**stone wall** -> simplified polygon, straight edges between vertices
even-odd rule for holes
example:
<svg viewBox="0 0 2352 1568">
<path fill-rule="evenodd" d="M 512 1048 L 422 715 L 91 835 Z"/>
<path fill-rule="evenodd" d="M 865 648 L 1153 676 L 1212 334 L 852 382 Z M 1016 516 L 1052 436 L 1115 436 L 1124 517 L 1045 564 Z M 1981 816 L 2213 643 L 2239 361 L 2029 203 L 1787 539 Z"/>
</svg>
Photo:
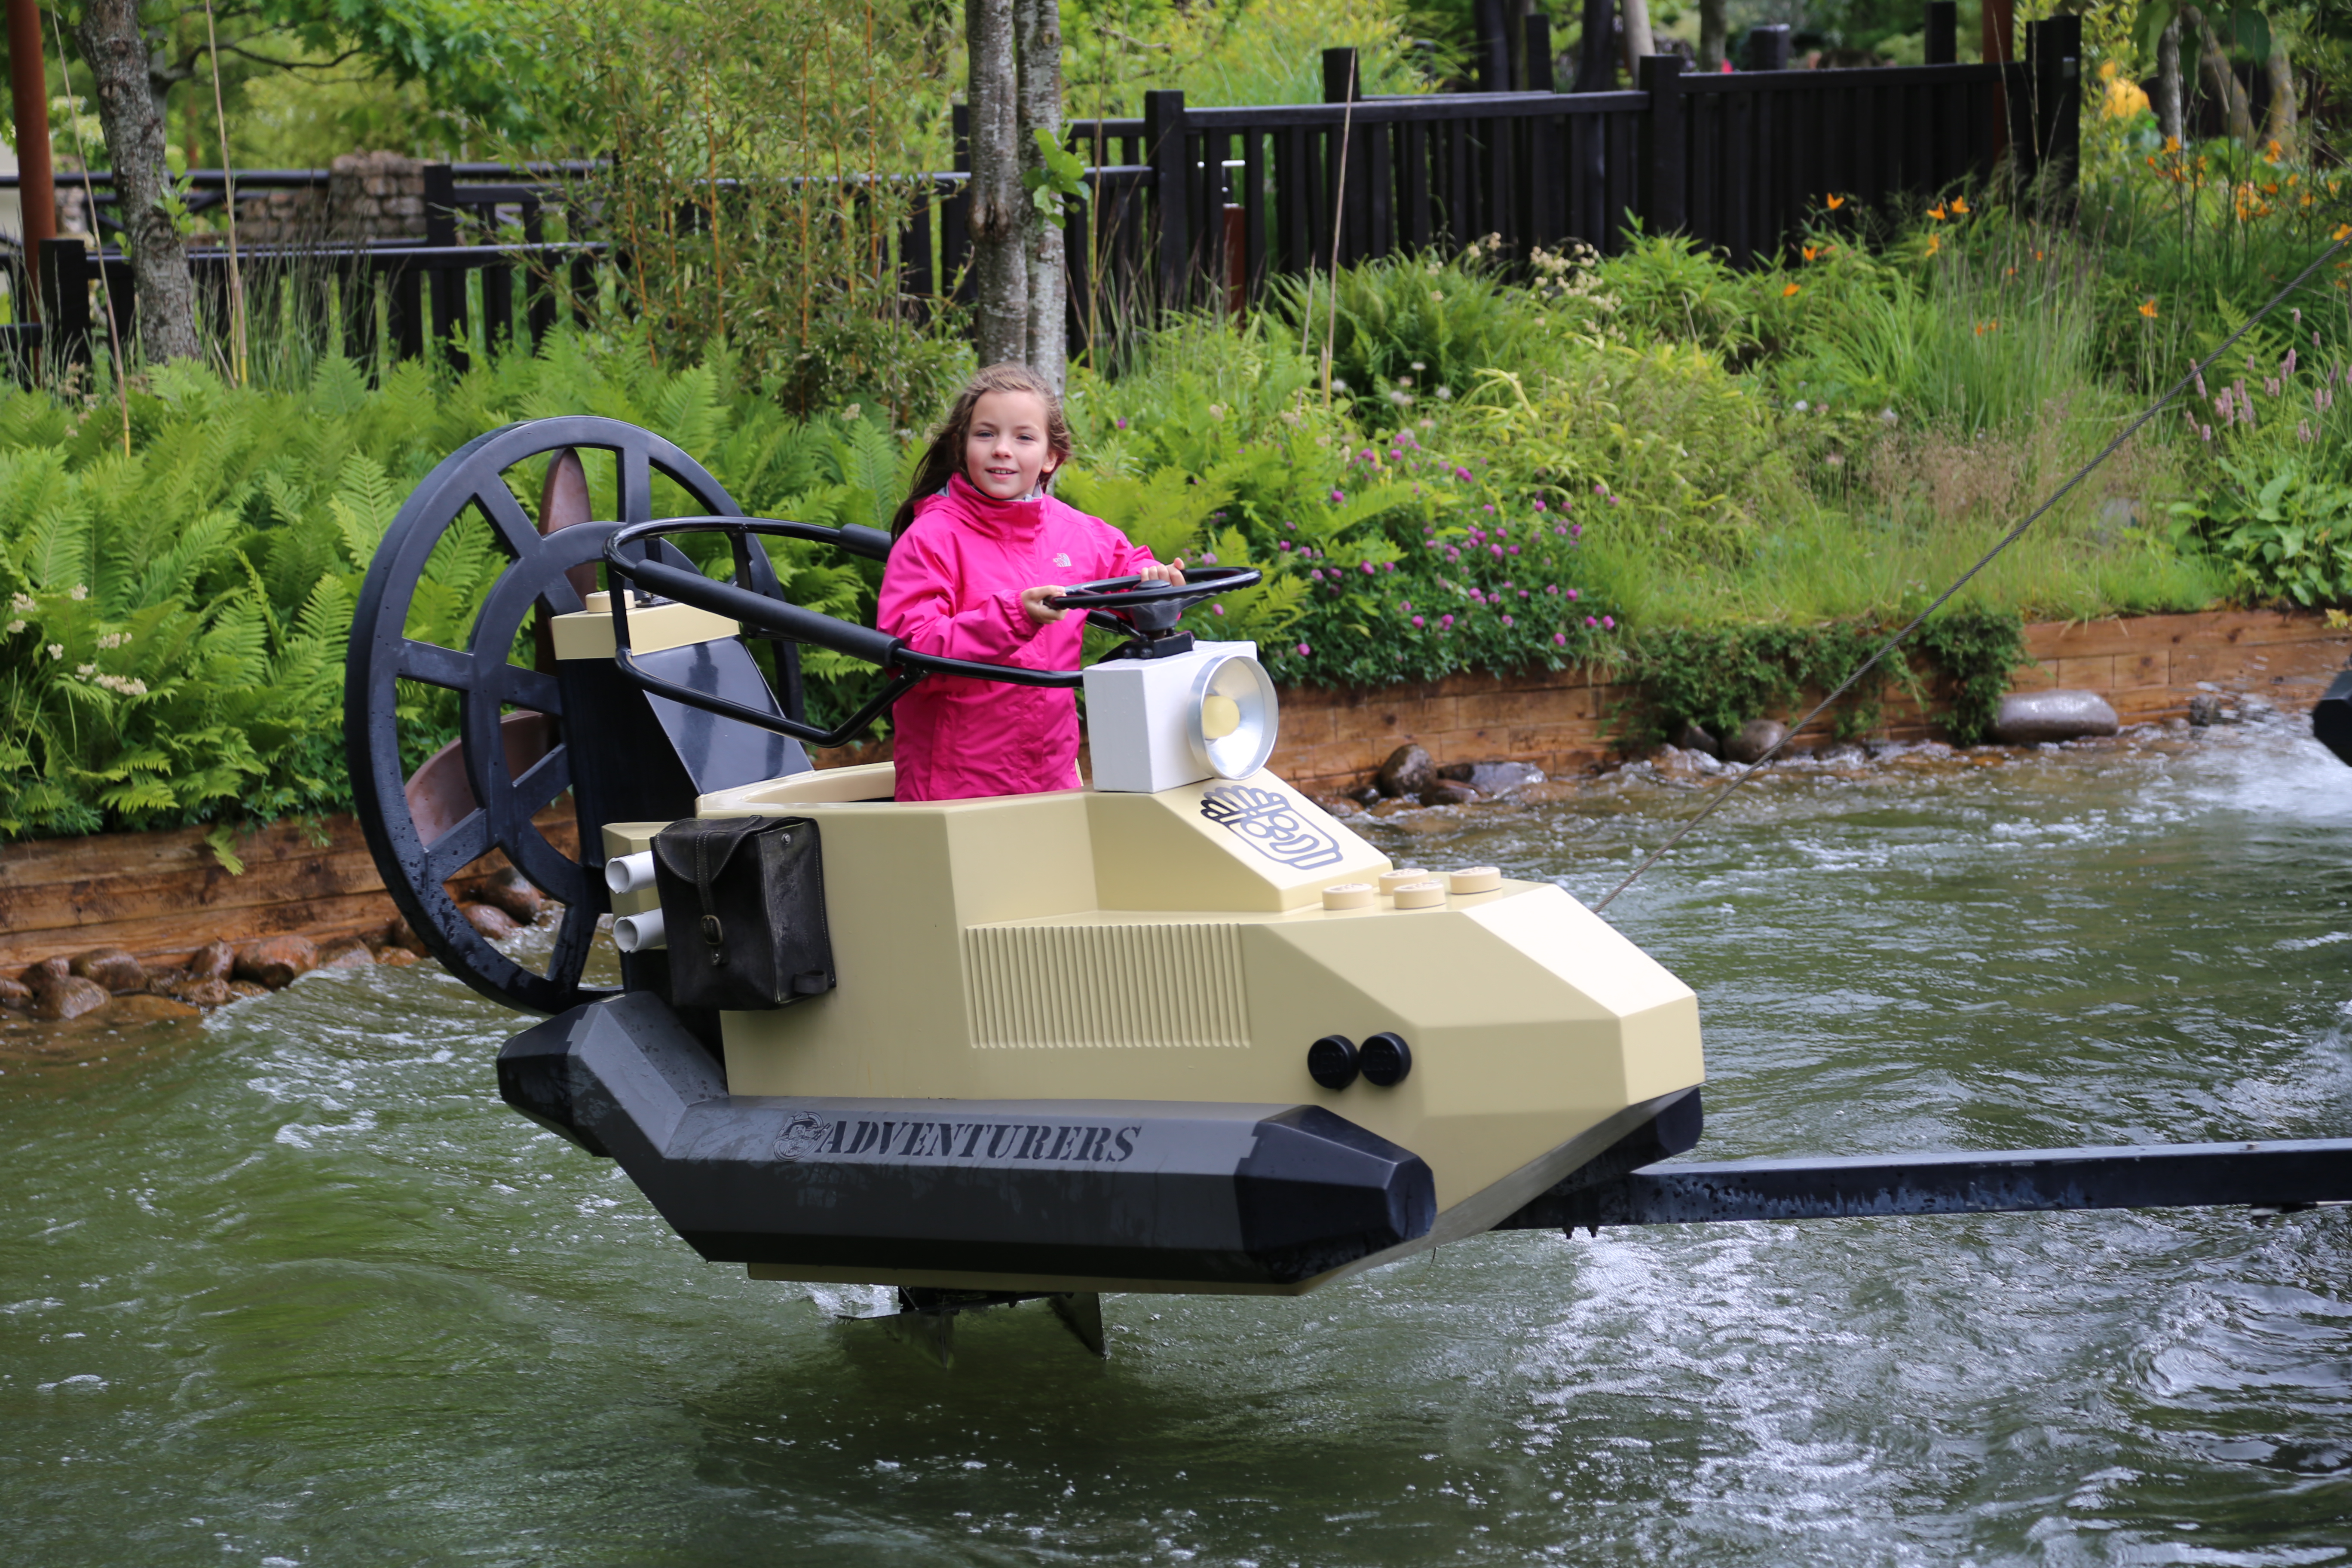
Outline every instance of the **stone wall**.
<svg viewBox="0 0 2352 1568">
<path fill-rule="evenodd" d="M 362 151 L 334 159 L 327 187 L 273 191 L 238 202 L 239 241 L 250 244 L 360 244 L 394 240 L 421 240 L 425 235 L 423 163 L 392 153 Z"/>
</svg>

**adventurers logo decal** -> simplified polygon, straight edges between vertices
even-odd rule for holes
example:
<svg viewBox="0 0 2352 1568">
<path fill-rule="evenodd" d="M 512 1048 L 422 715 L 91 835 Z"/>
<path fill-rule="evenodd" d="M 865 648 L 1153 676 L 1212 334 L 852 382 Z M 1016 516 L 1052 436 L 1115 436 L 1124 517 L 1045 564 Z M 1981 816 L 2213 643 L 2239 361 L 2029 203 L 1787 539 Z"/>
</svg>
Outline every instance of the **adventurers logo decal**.
<svg viewBox="0 0 2352 1568">
<path fill-rule="evenodd" d="M 774 1155 L 784 1162 L 815 1159 L 983 1161 L 1071 1163 L 1122 1163 L 1133 1154 L 1140 1124 L 1080 1124 L 1038 1125 L 1016 1121 L 974 1121 L 849 1118 L 830 1121 L 803 1111 L 792 1117 L 775 1138 Z"/>
<path fill-rule="evenodd" d="M 1286 797 L 1274 790 L 1230 783 L 1206 791 L 1201 809 L 1203 816 L 1235 832 L 1260 853 L 1295 869 L 1308 870 L 1339 863 L 1344 858 L 1344 851 L 1335 838 L 1312 826 Z"/>
</svg>

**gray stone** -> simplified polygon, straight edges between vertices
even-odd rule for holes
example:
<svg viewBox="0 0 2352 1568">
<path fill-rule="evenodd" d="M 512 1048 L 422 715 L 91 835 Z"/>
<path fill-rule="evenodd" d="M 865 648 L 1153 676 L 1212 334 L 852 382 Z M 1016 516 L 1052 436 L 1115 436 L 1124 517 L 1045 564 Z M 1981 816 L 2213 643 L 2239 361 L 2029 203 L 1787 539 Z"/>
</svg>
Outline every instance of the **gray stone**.
<svg viewBox="0 0 2352 1568">
<path fill-rule="evenodd" d="M 1456 781 L 1441 779 L 1433 783 L 1421 793 L 1420 801 L 1425 806 L 1459 805 L 1472 804 L 1482 798 L 1480 792 L 1471 785 Z"/>
<path fill-rule="evenodd" d="M 1788 732 L 1785 724 L 1774 720 L 1756 719 L 1746 721 L 1736 733 L 1727 739 L 1721 748 L 1724 760 L 1751 765 L 1759 761 L 1785 740 Z"/>
<path fill-rule="evenodd" d="M 2096 693 L 2082 690 L 2057 689 L 2010 694 L 2002 699 L 1992 729 L 1994 739 L 2005 744 L 2019 745 L 2065 741 L 2088 736 L 2113 736 L 2121 727 L 2113 706 Z"/>
<path fill-rule="evenodd" d="M 1360 807 L 1367 808 L 1376 805 L 1384 797 L 1376 786 L 1368 784 L 1348 793 L 1346 797 Z"/>
<path fill-rule="evenodd" d="M 1417 798 L 1435 781 L 1435 771 L 1430 754 L 1419 745 L 1408 744 L 1397 748 L 1383 763 L 1376 775 L 1375 784 L 1383 795 L 1392 798 Z"/>
<path fill-rule="evenodd" d="M 2194 727 L 2209 727 L 2226 722 L 2229 716 L 2219 695 L 2199 691 L 2191 696 L 2189 702 L 2188 723 Z"/>
<path fill-rule="evenodd" d="M 1685 723 L 1674 742 L 1679 749 L 1702 752 L 1720 760 L 1723 754 L 1722 744 L 1713 733 L 1694 721 Z"/>
<path fill-rule="evenodd" d="M 1501 795 L 1544 782 L 1546 774 L 1532 763 L 1521 762 L 1492 762 L 1475 764 L 1470 771 L 1465 782 L 1480 795 L 1491 796 Z"/>
</svg>

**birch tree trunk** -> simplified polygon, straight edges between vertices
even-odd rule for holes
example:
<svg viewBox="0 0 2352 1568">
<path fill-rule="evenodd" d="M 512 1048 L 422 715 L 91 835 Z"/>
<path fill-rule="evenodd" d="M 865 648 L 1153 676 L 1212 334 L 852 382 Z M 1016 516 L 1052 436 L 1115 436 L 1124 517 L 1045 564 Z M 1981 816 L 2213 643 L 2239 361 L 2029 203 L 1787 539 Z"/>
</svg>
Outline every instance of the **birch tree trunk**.
<svg viewBox="0 0 2352 1568">
<path fill-rule="evenodd" d="M 1727 55 L 1727 18 L 1726 0 L 1699 0 L 1700 33 L 1696 56 L 1696 68 L 1699 73 L 1715 74 L 1721 72 Z"/>
<path fill-rule="evenodd" d="M 2238 81 L 2212 28 L 2198 9 L 2183 6 L 2180 16 L 2196 29 L 2200 42 L 2200 66 L 2208 89 L 2223 106 L 2227 134 L 2251 147 L 2255 134 L 2247 96 Z"/>
<path fill-rule="evenodd" d="M 1058 145 L 1061 128 L 1062 80 L 1058 0 L 1013 0 L 1019 81 L 1016 134 L 1022 169 L 1042 174 L 1046 164 L 1034 133 L 1041 131 Z M 1026 300 L 1026 363 L 1058 393 L 1063 386 L 1067 364 L 1066 236 L 1063 225 L 1050 220 L 1030 202 L 1024 208 Z"/>
<path fill-rule="evenodd" d="M 1638 63 L 1640 58 L 1654 52 L 1646 0 L 1621 0 L 1624 36 L 1625 63 L 1629 79 L 1637 84 L 1640 80 Z"/>
<path fill-rule="evenodd" d="M 2158 52 L 2158 89 L 2156 107 L 2160 134 L 2178 145 L 2186 146 L 2183 113 L 2183 88 L 2180 56 L 2180 18 L 2177 13 L 2159 35 Z"/>
<path fill-rule="evenodd" d="M 194 292 L 184 243 L 163 203 L 170 192 L 164 118 L 151 82 L 148 52 L 139 20 L 136 0 L 89 0 L 75 36 L 90 69 L 135 285 L 140 340 L 148 356 L 158 361 L 198 357 L 201 352 L 195 328 Z"/>
<path fill-rule="evenodd" d="M 1024 212 L 1032 208 L 1022 184 L 1013 0 L 967 0 L 970 142 L 970 226 L 977 316 L 977 350 L 982 365 L 1027 359 L 1028 311 Z"/>
<path fill-rule="evenodd" d="M 2281 159 L 2291 162 L 2295 156 L 2299 115 L 2294 78 L 2283 33 L 2274 23 L 2272 31 L 2272 49 L 2265 66 L 2270 89 L 2266 131 L 2267 139 L 2279 144 Z"/>
</svg>

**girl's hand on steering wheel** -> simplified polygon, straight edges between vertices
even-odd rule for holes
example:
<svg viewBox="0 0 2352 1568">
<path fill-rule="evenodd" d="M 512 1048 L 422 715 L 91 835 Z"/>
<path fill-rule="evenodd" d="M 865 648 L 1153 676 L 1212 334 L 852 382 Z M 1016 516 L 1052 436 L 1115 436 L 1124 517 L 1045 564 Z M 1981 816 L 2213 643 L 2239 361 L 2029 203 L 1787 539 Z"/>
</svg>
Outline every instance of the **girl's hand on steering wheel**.
<svg viewBox="0 0 2352 1568">
<path fill-rule="evenodd" d="M 1041 627 L 1057 623 L 1074 612 L 1051 606 L 1046 601 L 1066 592 L 1063 585 L 1036 585 L 1021 592 L 1020 606 L 1034 625 Z"/>
<path fill-rule="evenodd" d="M 1182 562 L 1180 558 L 1167 564 L 1150 563 L 1141 567 L 1137 574 L 1143 583 L 1164 584 L 1181 586 L 1186 583 Z"/>
</svg>

